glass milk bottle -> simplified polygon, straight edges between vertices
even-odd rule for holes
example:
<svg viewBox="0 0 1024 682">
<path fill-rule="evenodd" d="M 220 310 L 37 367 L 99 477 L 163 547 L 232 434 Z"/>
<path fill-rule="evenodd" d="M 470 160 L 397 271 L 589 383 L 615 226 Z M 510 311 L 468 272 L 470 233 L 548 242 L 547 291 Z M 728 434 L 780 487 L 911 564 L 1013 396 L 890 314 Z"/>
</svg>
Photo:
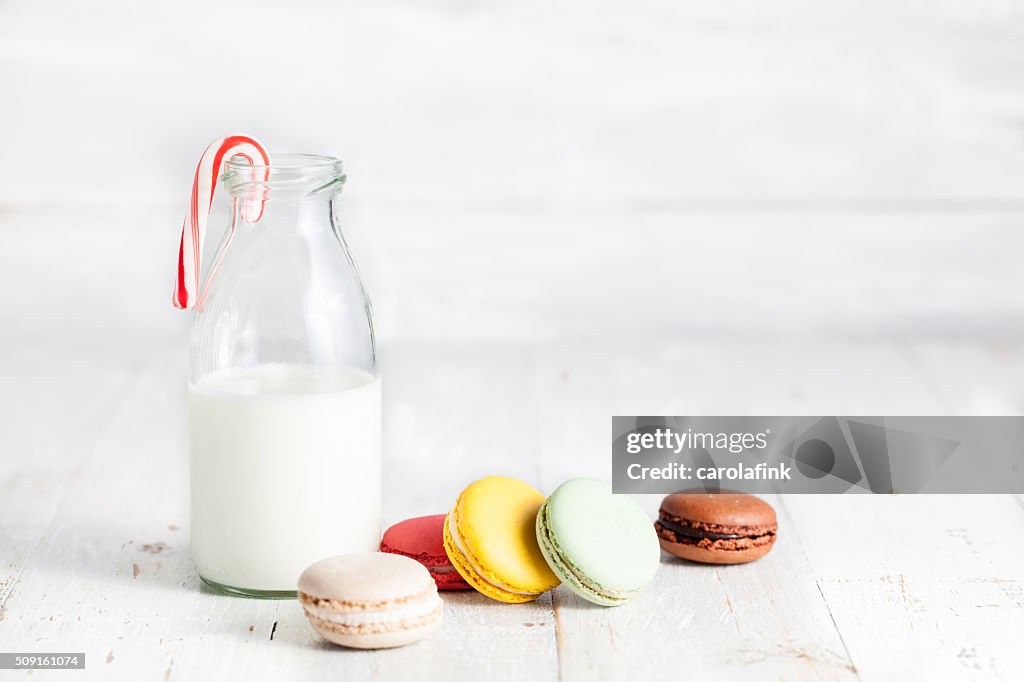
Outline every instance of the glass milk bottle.
<svg viewBox="0 0 1024 682">
<path fill-rule="evenodd" d="M 231 196 L 231 225 L 213 261 L 199 299 L 191 336 L 189 403 L 191 434 L 191 538 L 194 563 L 204 582 L 218 590 L 254 597 L 294 597 L 297 579 L 307 565 L 333 554 L 378 550 L 380 535 L 380 393 L 370 304 L 338 222 L 337 203 L 345 179 L 340 161 L 331 157 L 276 154 L 268 166 L 254 168 L 240 157 L 226 163 L 221 181 Z"/>
</svg>

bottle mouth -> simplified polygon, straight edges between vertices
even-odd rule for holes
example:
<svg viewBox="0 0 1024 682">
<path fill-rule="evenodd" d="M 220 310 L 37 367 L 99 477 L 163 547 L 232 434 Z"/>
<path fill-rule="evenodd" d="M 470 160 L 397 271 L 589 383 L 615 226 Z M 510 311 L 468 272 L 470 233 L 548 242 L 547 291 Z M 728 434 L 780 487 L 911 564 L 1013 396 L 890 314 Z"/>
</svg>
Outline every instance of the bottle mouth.
<svg viewBox="0 0 1024 682">
<path fill-rule="evenodd" d="M 270 153 L 270 164 L 253 164 L 241 157 L 236 157 L 226 162 L 221 179 L 232 195 L 265 200 L 275 197 L 289 196 L 297 198 L 310 197 L 328 192 L 338 193 L 345 180 L 342 161 L 335 157 L 311 154 L 283 153 Z"/>
<path fill-rule="evenodd" d="M 272 171 L 288 171 L 321 170 L 327 168 L 336 168 L 340 173 L 342 166 L 342 161 L 335 157 L 323 155 L 295 153 L 275 153 L 270 155 L 271 164 L 253 164 L 241 157 L 235 157 L 227 161 L 225 174 L 233 171 L 247 168 L 268 169 Z"/>
</svg>

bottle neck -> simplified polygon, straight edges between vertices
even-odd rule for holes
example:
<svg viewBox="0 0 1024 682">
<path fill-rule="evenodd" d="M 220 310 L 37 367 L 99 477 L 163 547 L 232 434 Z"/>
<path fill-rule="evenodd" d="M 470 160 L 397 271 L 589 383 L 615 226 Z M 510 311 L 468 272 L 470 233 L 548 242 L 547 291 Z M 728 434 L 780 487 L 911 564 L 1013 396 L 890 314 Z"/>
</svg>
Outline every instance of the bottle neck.
<svg viewBox="0 0 1024 682">
<path fill-rule="evenodd" d="M 260 202 L 243 197 L 235 197 L 233 201 L 233 220 L 237 230 L 272 231 L 276 233 L 290 232 L 299 234 L 320 232 L 333 233 L 338 231 L 335 216 L 335 205 L 338 194 L 297 199 L 289 198 L 275 198 Z"/>
<path fill-rule="evenodd" d="M 273 154 L 269 166 L 254 166 L 241 161 L 232 160 L 227 165 L 222 179 L 233 200 L 236 227 L 241 224 L 310 227 L 317 225 L 330 227 L 333 221 L 333 206 L 335 197 L 339 195 L 346 179 L 340 161 L 334 157 L 294 154 Z"/>
</svg>

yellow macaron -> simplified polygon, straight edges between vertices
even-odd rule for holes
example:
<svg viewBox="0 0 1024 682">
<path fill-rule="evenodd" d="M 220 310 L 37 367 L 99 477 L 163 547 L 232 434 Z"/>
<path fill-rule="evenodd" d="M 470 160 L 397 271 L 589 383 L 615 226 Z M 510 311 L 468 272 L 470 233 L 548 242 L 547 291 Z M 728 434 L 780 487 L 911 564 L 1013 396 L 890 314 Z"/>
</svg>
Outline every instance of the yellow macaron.
<svg viewBox="0 0 1024 682">
<path fill-rule="evenodd" d="M 537 541 L 535 528 L 537 512 L 545 501 L 544 495 L 524 482 L 509 477 L 491 476 L 474 482 L 462 491 L 453 508 L 447 515 L 444 526 L 444 548 L 453 566 L 466 581 L 484 595 L 503 602 L 518 603 L 531 601 L 560 582 L 545 562 Z"/>
</svg>

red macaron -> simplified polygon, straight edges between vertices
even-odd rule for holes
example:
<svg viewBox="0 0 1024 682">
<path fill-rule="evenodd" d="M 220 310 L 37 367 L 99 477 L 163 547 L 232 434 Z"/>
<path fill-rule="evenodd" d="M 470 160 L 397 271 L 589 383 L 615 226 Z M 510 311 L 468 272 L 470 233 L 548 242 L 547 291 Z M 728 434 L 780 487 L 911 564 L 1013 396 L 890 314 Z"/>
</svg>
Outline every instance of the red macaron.
<svg viewBox="0 0 1024 682">
<path fill-rule="evenodd" d="M 439 514 L 430 516 L 412 518 L 393 525 L 384 533 L 380 547 L 381 552 L 397 554 L 412 558 L 425 566 L 433 578 L 439 590 L 464 590 L 473 589 L 462 578 L 452 565 L 445 551 L 443 541 L 443 528 L 446 514 Z"/>
</svg>

